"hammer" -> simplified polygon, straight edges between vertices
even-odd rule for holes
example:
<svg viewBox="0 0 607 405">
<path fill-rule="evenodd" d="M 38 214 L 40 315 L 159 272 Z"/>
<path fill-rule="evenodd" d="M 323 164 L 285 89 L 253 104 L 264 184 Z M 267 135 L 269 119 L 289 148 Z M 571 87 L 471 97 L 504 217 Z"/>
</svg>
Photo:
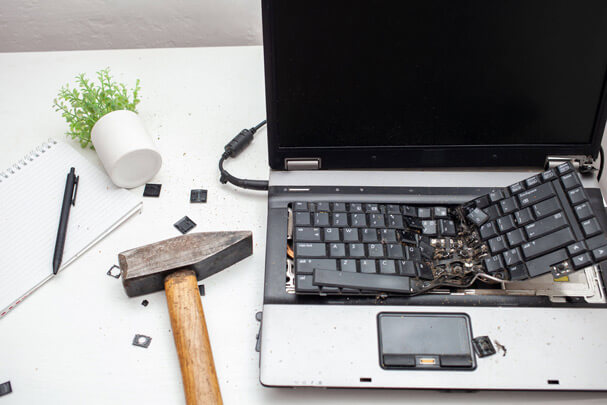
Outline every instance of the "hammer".
<svg viewBox="0 0 607 405">
<path fill-rule="evenodd" d="M 252 254 L 252 233 L 248 231 L 235 231 L 233 232 L 219 232 L 197 233 L 176 237 L 123 252 L 118 255 L 122 276 L 122 283 L 128 296 L 132 297 L 165 289 L 167 302 L 184 385 L 187 404 L 223 404 L 220 392 L 197 282 L 228 267 Z"/>
</svg>

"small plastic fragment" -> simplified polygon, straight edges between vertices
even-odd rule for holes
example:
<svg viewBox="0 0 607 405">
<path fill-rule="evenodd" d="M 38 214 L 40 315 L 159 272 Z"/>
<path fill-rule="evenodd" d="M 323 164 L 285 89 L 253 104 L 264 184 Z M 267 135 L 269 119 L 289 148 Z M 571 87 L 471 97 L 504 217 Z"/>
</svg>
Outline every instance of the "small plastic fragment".
<svg viewBox="0 0 607 405">
<path fill-rule="evenodd" d="M 159 197 L 162 185 L 160 184 L 155 184 L 149 183 L 145 185 L 143 196 L 146 197 Z"/>
<path fill-rule="evenodd" d="M 132 344 L 135 346 L 143 347 L 144 348 L 148 348 L 151 343 L 152 338 L 148 336 L 139 334 L 136 334 L 133 340 Z"/>
<path fill-rule="evenodd" d="M 185 234 L 195 227 L 196 225 L 189 217 L 185 216 L 173 225 L 183 234 Z"/>
<path fill-rule="evenodd" d="M 205 294 L 205 287 L 202 283 L 201 285 L 198 285 L 198 289 L 199 289 L 200 296 L 204 296 Z"/>
<path fill-rule="evenodd" d="M 106 274 L 109 276 L 116 278 L 119 278 L 121 275 L 121 270 L 119 266 L 115 265 L 113 265 L 107 272 Z"/>
<path fill-rule="evenodd" d="M 480 336 L 472 339 L 473 346 L 476 352 L 479 357 L 485 357 L 496 354 L 496 350 L 488 336 Z"/>
<path fill-rule="evenodd" d="M 146 299 L 144 299 L 141 303 L 142 306 L 147 307 L 149 303 L 150 302 Z"/>
<path fill-rule="evenodd" d="M 0 397 L 8 394 L 12 392 L 12 389 L 10 381 L 7 381 L 1 384 L 0 385 Z"/>
<path fill-rule="evenodd" d="M 207 201 L 207 194 L 208 194 L 207 190 L 203 189 L 192 189 L 190 193 L 190 202 L 193 203 L 206 203 Z"/>
</svg>

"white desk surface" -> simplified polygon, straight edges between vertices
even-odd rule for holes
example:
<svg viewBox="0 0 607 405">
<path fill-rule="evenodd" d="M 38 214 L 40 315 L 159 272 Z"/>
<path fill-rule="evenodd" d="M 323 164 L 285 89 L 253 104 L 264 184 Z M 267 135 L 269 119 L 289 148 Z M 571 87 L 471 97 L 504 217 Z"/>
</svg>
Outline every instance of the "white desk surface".
<svg viewBox="0 0 607 405">
<path fill-rule="evenodd" d="M 206 292 L 203 302 L 222 393 L 226 404 L 427 403 L 445 402 L 462 403 L 583 401 L 587 403 L 605 403 L 607 393 L 486 392 L 474 393 L 449 393 L 433 391 L 375 390 L 276 389 L 261 387 L 258 378 L 258 354 L 253 350 L 259 326 L 254 316 L 262 307 L 266 214 L 266 193 L 244 191 L 219 184 L 217 162 L 225 143 L 242 128 L 250 127 L 265 118 L 263 59 L 261 47 L 206 48 L 28 53 L 0 53 L 0 171 L 11 165 L 39 143 L 51 137 L 65 140 L 66 123 L 51 107 L 59 88 L 81 71 L 91 75 L 108 65 L 118 79 L 130 84 L 140 77 L 142 86 L 140 114 L 164 157 L 164 166 L 152 182 L 163 183 L 160 198 L 145 198 L 143 210 L 0 320 L 0 383 L 10 379 L 14 392 L 0 399 L 1 404 L 117 403 L 175 404 L 184 402 L 181 378 L 163 292 L 137 298 L 127 298 L 119 281 L 105 274 L 122 250 L 180 234 L 172 225 L 186 214 L 197 223 L 196 231 L 252 229 L 254 236 L 254 256 L 204 281 Z M 253 178 L 268 178 L 265 131 L 261 131 L 247 152 L 227 164 L 234 174 Z M 189 189 L 202 187 L 209 190 L 207 204 L 189 204 Z M 153 337 L 148 350 L 130 345 L 136 332 Z M 81 150 L 93 162 L 100 164 L 92 150 Z M 144 298 L 150 301 L 146 308 L 140 304 Z M 142 186 L 131 191 L 141 196 Z"/>
</svg>

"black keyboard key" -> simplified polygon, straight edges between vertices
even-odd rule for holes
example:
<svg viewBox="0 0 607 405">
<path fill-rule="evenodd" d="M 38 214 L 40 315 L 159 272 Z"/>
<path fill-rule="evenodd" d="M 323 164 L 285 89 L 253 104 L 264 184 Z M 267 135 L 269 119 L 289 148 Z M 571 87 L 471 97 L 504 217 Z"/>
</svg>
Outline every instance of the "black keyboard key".
<svg viewBox="0 0 607 405">
<path fill-rule="evenodd" d="M 353 213 L 355 214 L 351 214 L 351 226 L 354 227 L 367 227 L 367 225 L 366 214 L 362 213 Z"/>
<path fill-rule="evenodd" d="M 388 226 L 389 228 L 402 229 L 404 228 L 403 217 L 399 214 L 388 214 L 387 217 L 388 222 Z"/>
<path fill-rule="evenodd" d="M 417 269 L 415 265 L 415 262 L 410 260 L 400 260 L 398 263 L 399 273 L 400 275 L 405 276 L 413 277 L 417 277 Z"/>
<path fill-rule="evenodd" d="M 345 244 L 341 243 L 333 243 L 329 244 L 329 255 L 332 257 L 346 257 L 345 246 Z"/>
<path fill-rule="evenodd" d="M 550 216 L 525 226 L 525 230 L 530 240 L 540 237 L 558 230 L 568 226 L 568 224 L 563 213 L 559 212 Z"/>
<path fill-rule="evenodd" d="M 501 214 L 497 203 L 496 205 L 492 205 L 483 210 L 488 216 L 490 221 L 491 220 L 495 220 L 501 216 Z"/>
<path fill-rule="evenodd" d="M 579 178 L 576 173 L 569 173 L 561 177 L 561 181 L 565 190 L 568 190 L 575 187 L 581 186 L 581 183 Z"/>
<path fill-rule="evenodd" d="M 480 227 L 479 231 L 482 239 L 485 240 L 494 237 L 498 235 L 497 226 L 496 228 L 495 222 L 491 221 L 484 224 Z"/>
<path fill-rule="evenodd" d="M 406 256 L 408 260 L 419 261 L 423 260 L 422 259 L 420 248 L 412 246 L 407 246 L 405 249 Z"/>
<path fill-rule="evenodd" d="M 340 241 L 339 229 L 337 228 L 325 228 L 323 229 L 324 233 L 324 241 L 327 242 L 335 242 Z"/>
<path fill-rule="evenodd" d="M 344 213 L 334 213 L 332 216 L 332 225 L 336 227 L 345 227 L 349 226 L 348 219 L 348 214 Z"/>
<path fill-rule="evenodd" d="M 526 239 L 522 229 L 519 228 L 509 232 L 506 235 L 506 237 L 510 246 L 517 246 L 527 241 L 526 240 Z"/>
<path fill-rule="evenodd" d="M 363 242 L 377 242 L 378 240 L 377 230 L 373 228 L 364 228 L 366 229 L 361 229 L 362 239 Z"/>
<path fill-rule="evenodd" d="M 295 240 L 300 241 L 311 241 L 309 242 L 321 241 L 321 233 L 320 228 L 302 227 L 295 227 Z"/>
<path fill-rule="evenodd" d="M 569 162 L 565 162 L 557 166 L 556 169 L 559 174 L 561 176 L 573 170 L 574 169 L 573 165 Z"/>
<path fill-rule="evenodd" d="M 507 215 L 496 220 L 497 226 L 501 233 L 504 233 L 509 231 L 515 228 L 516 226 L 514 222 L 514 217 L 511 215 Z"/>
<path fill-rule="evenodd" d="M 296 211 L 307 211 L 309 210 L 307 202 L 295 202 L 293 205 L 293 210 Z"/>
<path fill-rule="evenodd" d="M 593 250 L 592 253 L 596 261 L 599 262 L 605 260 L 607 257 L 607 246 L 603 246 Z"/>
<path fill-rule="evenodd" d="M 349 243 L 348 245 L 349 257 L 359 258 L 366 257 L 364 248 L 364 244 L 360 243 Z"/>
<path fill-rule="evenodd" d="M 593 264 L 592 259 L 589 252 L 576 256 L 571 259 L 574 269 L 578 270 L 589 266 Z"/>
<path fill-rule="evenodd" d="M 333 259 L 316 259 L 298 258 L 295 262 L 295 272 L 298 274 L 312 274 L 314 269 L 318 269 L 337 270 L 337 261 Z"/>
<path fill-rule="evenodd" d="M 313 275 L 297 275 L 295 278 L 295 284 L 296 292 L 301 293 L 319 293 L 320 291 L 319 287 L 315 286 L 313 283 Z"/>
<path fill-rule="evenodd" d="M 508 249 L 508 247 L 506 243 L 505 238 L 501 236 L 499 236 L 489 240 L 488 242 L 491 253 L 495 255 L 495 254 L 500 253 Z"/>
<path fill-rule="evenodd" d="M 383 242 L 397 242 L 396 233 L 397 232 L 393 229 L 381 229 L 379 233 L 380 241 Z"/>
<path fill-rule="evenodd" d="M 523 256 L 528 260 L 547 253 L 575 242 L 575 239 L 570 228 L 565 228 L 558 231 L 522 245 Z M 531 270 L 528 265 L 529 271 L 531 275 Z M 565 252 L 564 248 L 562 252 Z"/>
<path fill-rule="evenodd" d="M 589 249 L 592 250 L 602 246 L 607 245 L 607 236 L 604 235 L 606 234 L 600 234 L 598 235 L 588 239 L 585 241 Z"/>
<path fill-rule="evenodd" d="M 365 212 L 370 213 L 380 213 L 379 207 L 378 204 L 365 204 Z"/>
<path fill-rule="evenodd" d="M 547 171 L 546 171 L 541 174 L 542 180 L 545 182 L 550 181 L 556 178 L 556 174 L 552 169 Z"/>
<path fill-rule="evenodd" d="M 400 206 L 395 204 L 388 204 L 386 207 L 386 212 L 389 214 L 399 214 L 401 213 L 400 208 Z"/>
<path fill-rule="evenodd" d="M 511 280 L 523 280 L 529 278 L 529 277 L 526 266 L 524 263 L 520 263 L 515 266 L 509 268 L 508 270 L 510 277 Z"/>
<path fill-rule="evenodd" d="M 570 200 L 572 205 L 576 205 L 581 203 L 587 200 L 587 197 L 585 193 L 581 187 L 579 187 L 572 190 L 568 191 L 569 200 Z"/>
<path fill-rule="evenodd" d="M 422 231 L 423 229 L 422 221 L 420 218 L 406 217 L 405 220 L 407 228 L 414 230 L 417 230 Z"/>
<path fill-rule="evenodd" d="M 363 260 L 360 260 L 360 271 L 363 273 L 376 273 L 376 265 L 375 260 L 372 260 L 367 259 Z"/>
<path fill-rule="evenodd" d="M 315 211 L 330 212 L 330 206 L 329 202 L 319 202 L 315 204 Z"/>
<path fill-rule="evenodd" d="M 402 244 L 393 244 L 391 243 L 386 245 L 387 251 L 387 257 L 395 259 L 401 259 L 405 258 L 405 257 Z"/>
<path fill-rule="evenodd" d="M 516 194 L 520 192 L 525 190 L 524 186 L 522 182 L 518 182 L 516 183 L 515 183 L 510 186 L 509 185 L 509 189 L 512 194 Z"/>
<path fill-rule="evenodd" d="M 363 207 L 361 203 L 350 203 L 349 206 L 349 211 L 352 213 L 363 213 Z"/>
<path fill-rule="evenodd" d="M 434 248 L 423 240 L 419 242 L 419 249 L 423 257 L 429 260 L 432 260 L 434 255 Z"/>
<path fill-rule="evenodd" d="M 401 243 L 417 245 L 419 239 L 419 235 L 416 233 L 408 231 L 403 231 L 399 233 L 400 235 L 400 239 Z"/>
<path fill-rule="evenodd" d="M 544 217 L 555 213 L 561 210 L 561 207 L 558 201 L 557 197 L 554 197 L 534 205 L 532 208 L 537 219 L 543 218 Z"/>
<path fill-rule="evenodd" d="M 596 218 L 595 219 L 594 217 L 589 219 L 582 222 L 581 223 L 582 228 L 584 233 L 587 238 L 594 236 L 600 233 L 601 233 L 601 228 Z"/>
<path fill-rule="evenodd" d="M 409 277 L 403 276 L 388 275 L 382 274 L 369 274 L 345 272 L 321 270 L 314 271 L 313 280 L 314 285 L 328 286 L 346 288 L 351 288 L 367 290 L 401 293 L 411 293 Z"/>
<path fill-rule="evenodd" d="M 437 234 L 437 222 L 434 220 L 423 220 L 422 223 L 423 229 L 422 233 L 425 235 L 433 236 Z"/>
<path fill-rule="evenodd" d="M 500 201 L 500 205 L 503 213 L 505 214 L 509 214 L 517 210 L 518 206 L 515 197 L 511 197 Z"/>
<path fill-rule="evenodd" d="M 340 262 L 340 267 L 341 271 L 345 271 L 356 272 L 357 270 L 356 261 L 352 259 L 341 259 Z"/>
<path fill-rule="evenodd" d="M 518 196 L 521 208 L 523 208 L 535 204 L 551 197 L 555 196 L 555 193 L 551 183 L 548 182 L 535 187 L 521 193 Z"/>
<path fill-rule="evenodd" d="M 329 214 L 325 212 L 317 212 L 315 213 L 314 214 L 314 224 L 315 226 L 324 227 L 330 226 L 329 218 Z"/>
<path fill-rule="evenodd" d="M 525 180 L 525 184 L 527 188 L 531 188 L 536 186 L 540 184 L 541 182 L 539 176 L 534 176 Z"/>
<path fill-rule="evenodd" d="M 456 231 L 455 222 L 452 220 L 439 219 L 441 220 L 438 220 L 439 230 L 440 235 L 444 237 L 445 236 L 456 236 Z"/>
<path fill-rule="evenodd" d="M 380 260 L 379 263 L 379 272 L 382 274 L 397 274 L 396 268 L 394 260 Z"/>
<path fill-rule="evenodd" d="M 346 207 L 346 203 L 339 202 L 335 202 L 334 204 L 333 202 L 333 211 L 336 212 L 347 212 Z"/>
<path fill-rule="evenodd" d="M 504 263 L 505 261 L 506 266 L 510 267 L 522 262 L 523 261 L 521 255 L 519 248 L 514 248 L 503 253 Z"/>
<path fill-rule="evenodd" d="M 360 241 L 360 240 L 357 228 L 345 228 L 342 230 L 343 234 L 343 241 L 346 242 L 356 242 Z"/>
<path fill-rule="evenodd" d="M 295 243 L 296 249 L 295 253 L 299 257 L 327 257 L 326 247 L 324 243 Z"/>
<path fill-rule="evenodd" d="M 561 249 L 556 251 L 526 262 L 527 269 L 530 277 L 535 277 L 547 273 L 551 271 L 550 266 L 560 263 L 568 259 L 568 257 L 565 249 Z"/>
<path fill-rule="evenodd" d="M 594 215 L 592 210 L 588 202 L 585 202 L 585 203 L 575 206 L 574 209 L 575 214 L 579 221 L 582 221 L 587 219 L 593 216 Z"/>
<path fill-rule="evenodd" d="M 434 279 L 434 275 L 432 272 L 431 268 L 426 264 L 422 262 L 416 262 L 415 264 L 417 272 L 419 278 L 423 280 L 432 280 Z"/>
<path fill-rule="evenodd" d="M 311 225 L 311 220 L 310 213 L 308 212 L 296 212 L 295 215 L 295 226 L 300 225 L 302 226 Z"/>
<path fill-rule="evenodd" d="M 468 212 L 467 218 L 471 220 L 472 222 L 478 226 L 482 225 L 484 223 L 489 219 L 489 215 L 485 213 L 485 212 L 478 208 L 476 208 L 469 213 Z"/>
<path fill-rule="evenodd" d="M 367 247 L 368 253 L 368 257 L 375 258 L 384 257 L 384 253 L 383 246 L 381 243 L 377 243 L 373 244 L 368 244 Z"/>
<path fill-rule="evenodd" d="M 498 202 L 500 200 L 504 198 L 504 194 L 502 190 L 500 189 L 493 189 L 489 194 L 489 198 L 492 203 Z"/>
<path fill-rule="evenodd" d="M 525 209 L 518 211 L 514 214 L 515 218 L 515 220 L 518 226 L 523 226 L 533 221 L 534 219 L 531 209 L 532 208 L 525 208 Z"/>
<path fill-rule="evenodd" d="M 488 258 L 486 258 L 484 260 L 485 267 L 488 273 L 493 273 L 505 270 L 505 267 L 501 255 L 496 255 Z"/>
<path fill-rule="evenodd" d="M 447 208 L 445 207 L 434 207 L 434 217 L 437 218 L 447 218 L 448 212 Z"/>
<path fill-rule="evenodd" d="M 431 208 L 424 207 L 420 207 L 417 211 L 417 216 L 420 218 L 431 218 Z"/>
<path fill-rule="evenodd" d="M 585 242 L 584 241 L 580 241 L 570 245 L 567 248 L 568 254 L 571 256 L 575 256 L 588 250 L 588 249 Z"/>
<path fill-rule="evenodd" d="M 401 207 L 403 215 L 411 217 L 417 217 L 417 209 L 414 207 L 403 205 Z"/>
<path fill-rule="evenodd" d="M 385 218 L 384 214 L 370 214 L 369 217 L 369 226 L 375 228 L 383 228 L 386 226 L 385 223 Z"/>
<path fill-rule="evenodd" d="M 475 206 L 478 208 L 483 209 L 490 205 L 489 197 L 486 195 L 479 197 L 474 200 Z"/>
</svg>

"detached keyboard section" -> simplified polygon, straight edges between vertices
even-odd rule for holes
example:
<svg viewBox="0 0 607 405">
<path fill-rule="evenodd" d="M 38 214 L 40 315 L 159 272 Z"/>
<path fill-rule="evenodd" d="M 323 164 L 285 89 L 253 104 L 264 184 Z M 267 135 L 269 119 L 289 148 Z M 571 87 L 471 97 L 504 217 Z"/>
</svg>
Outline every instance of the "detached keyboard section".
<svg viewBox="0 0 607 405">
<path fill-rule="evenodd" d="M 480 238 L 488 245 L 488 256 L 483 259 L 487 273 L 494 274 L 498 273 L 508 280 L 522 280 L 551 272 L 556 280 L 572 272 L 597 263 L 607 258 L 607 239 L 591 207 L 579 177 L 570 163 L 563 163 L 555 168 L 502 189 L 497 189 L 464 205 L 466 218 L 478 231 Z"/>
</svg>

